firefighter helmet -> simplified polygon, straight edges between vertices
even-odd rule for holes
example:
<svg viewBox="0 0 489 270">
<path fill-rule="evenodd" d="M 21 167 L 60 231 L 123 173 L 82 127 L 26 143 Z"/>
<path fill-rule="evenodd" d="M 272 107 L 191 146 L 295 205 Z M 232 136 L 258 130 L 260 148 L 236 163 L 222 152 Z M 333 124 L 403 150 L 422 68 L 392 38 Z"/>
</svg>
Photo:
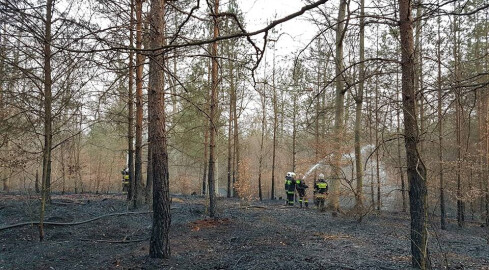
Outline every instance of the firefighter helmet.
<svg viewBox="0 0 489 270">
<path fill-rule="evenodd" d="M 296 174 L 293 172 L 287 172 L 286 177 L 291 179 L 295 178 Z"/>
<path fill-rule="evenodd" d="M 324 180 L 324 174 L 320 173 L 322 174 L 319 174 L 318 178 L 320 179 L 318 180 Z"/>
</svg>

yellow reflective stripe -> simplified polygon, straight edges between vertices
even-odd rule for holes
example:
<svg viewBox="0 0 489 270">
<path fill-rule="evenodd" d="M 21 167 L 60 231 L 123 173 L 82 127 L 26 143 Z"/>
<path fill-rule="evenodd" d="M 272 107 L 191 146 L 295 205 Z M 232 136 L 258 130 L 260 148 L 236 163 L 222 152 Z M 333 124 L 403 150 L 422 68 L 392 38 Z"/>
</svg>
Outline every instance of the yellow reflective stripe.
<svg viewBox="0 0 489 270">
<path fill-rule="evenodd" d="M 323 189 L 327 187 L 327 183 L 323 183 L 319 182 L 321 183 L 317 183 L 318 188 Z"/>
</svg>

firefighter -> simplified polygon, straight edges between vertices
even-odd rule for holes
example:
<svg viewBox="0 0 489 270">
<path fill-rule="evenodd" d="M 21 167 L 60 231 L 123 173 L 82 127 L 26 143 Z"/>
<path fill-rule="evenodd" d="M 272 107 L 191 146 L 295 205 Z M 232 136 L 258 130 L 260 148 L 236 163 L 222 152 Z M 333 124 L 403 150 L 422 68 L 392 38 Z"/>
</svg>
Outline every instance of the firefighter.
<svg viewBox="0 0 489 270">
<path fill-rule="evenodd" d="M 130 185 L 129 180 L 129 171 L 127 167 L 126 169 L 125 169 L 121 171 L 122 175 L 122 190 L 123 194 L 127 194 L 128 193 L 129 185 Z"/>
<path fill-rule="evenodd" d="M 320 211 L 325 211 L 325 202 L 326 196 L 328 193 L 328 185 L 325 180 L 324 178 L 324 174 L 321 173 L 319 176 L 318 183 L 317 181 L 314 188 L 315 192 L 315 200 Z"/>
<path fill-rule="evenodd" d="M 304 201 L 304 203 L 306 208 L 308 208 L 308 200 L 306 194 L 306 190 L 308 187 L 305 183 L 304 179 L 302 178 L 300 178 L 296 180 L 296 189 L 298 193 L 299 197 L 299 202 L 301 209 Z"/>
<path fill-rule="evenodd" d="M 295 183 L 296 185 L 295 178 L 295 173 L 293 172 L 287 172 L 285 182 L 285 190 L 287 198 L 286 200 L 286 204 L 290 206 L 292 206 L 294 205 L 294 201 Z"/>
</svg>

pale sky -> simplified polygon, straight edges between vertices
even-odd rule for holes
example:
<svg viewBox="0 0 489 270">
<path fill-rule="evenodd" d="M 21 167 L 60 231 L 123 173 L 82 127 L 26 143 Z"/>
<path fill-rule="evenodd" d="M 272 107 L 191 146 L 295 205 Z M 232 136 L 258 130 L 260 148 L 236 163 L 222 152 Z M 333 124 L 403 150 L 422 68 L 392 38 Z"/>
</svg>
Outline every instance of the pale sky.
<svg viewBox="0 0 489 270">
<path fill-rule="evenodd" d="M 298 0 L 240 0 L 239 3 L 241 9 L 244 13 L 248 31 L 254 31 L 262 28 L 267 25 L 267 22 L 284 17 L 292 13 L 299 11 L 306 4 L 302 1 Z M 288 33 L 283 35 L 279 39 L 277 45 L 277 50 L 282 54 L 290 53 L 304 46 L 313 36 L 317 30 L 311 23 L 304 21 L 307 14 L 278 26 L 278 33 L 284 32 Z M 254 39 L 261 40 L 263 36 L 256 36 Z"/>
</svg>

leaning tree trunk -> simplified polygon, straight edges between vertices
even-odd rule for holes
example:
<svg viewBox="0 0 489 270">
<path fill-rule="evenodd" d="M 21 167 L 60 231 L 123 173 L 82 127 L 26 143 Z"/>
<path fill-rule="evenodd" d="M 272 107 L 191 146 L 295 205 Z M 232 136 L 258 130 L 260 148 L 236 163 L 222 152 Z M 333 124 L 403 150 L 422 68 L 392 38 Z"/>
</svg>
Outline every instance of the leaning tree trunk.
<svg viewBox="0 0 489 270">
<path fill-rule="evenodd" d="M 405 143 L 407 162 L 407 172 L 409 184 L 410 211 L 411 219 L 411 231 L 410 235 L 411 241 L 412 265 L 417 268 L 424 269 L 429 269 L 427 223 L 428 219 L 427 214 L 427 200 L 426 169 L 417 149 L 419 141 L 416 108 L 416 98 L 414 86 L 415 66 L 414 58 L 413 25 L 412 13 L 410 0 L 399 0 L 400 29 L 402 60 L 402 90 L 405 136 Z"/>
<path fill-rule="evenodd" d="M 50 192 L 51 160 L 52 138 L 52 99 L 51 56 L 51 47 L 52 41 L 51 32 L 52 18 L 53 0 L 47 0 L 46 5 L 45 35 L 44 40 L 44 134 L 43 157 L 43 167 L 41 183 L 41 205 L 39 229 L 40 242 L 44 240 L 44 221 L 45 207 L 46 203 L 50 201 Z"/>
<path fill-rule="evenodd" d="M 150 120 L 149 127 L 151 137 L 150 141 L 153 182 L 153 223 L 151 236 L 149 253 L 152 258 L 170 258 L 169 232 L 171 221 L 170 205 L 167 139 L 165 107 L 164 92 L 164 71 L 163 69 L 165 60 L 163 51 L 157 49 L 165 44 L 165 0 L 152 0 L 151 4 L 150 19 L 151 26 L 150 39 L 150 47 L 154 50 L 150 59 L 150 68 L 148 89 L 149 93 L 148 99 Z"/>
</svg>

